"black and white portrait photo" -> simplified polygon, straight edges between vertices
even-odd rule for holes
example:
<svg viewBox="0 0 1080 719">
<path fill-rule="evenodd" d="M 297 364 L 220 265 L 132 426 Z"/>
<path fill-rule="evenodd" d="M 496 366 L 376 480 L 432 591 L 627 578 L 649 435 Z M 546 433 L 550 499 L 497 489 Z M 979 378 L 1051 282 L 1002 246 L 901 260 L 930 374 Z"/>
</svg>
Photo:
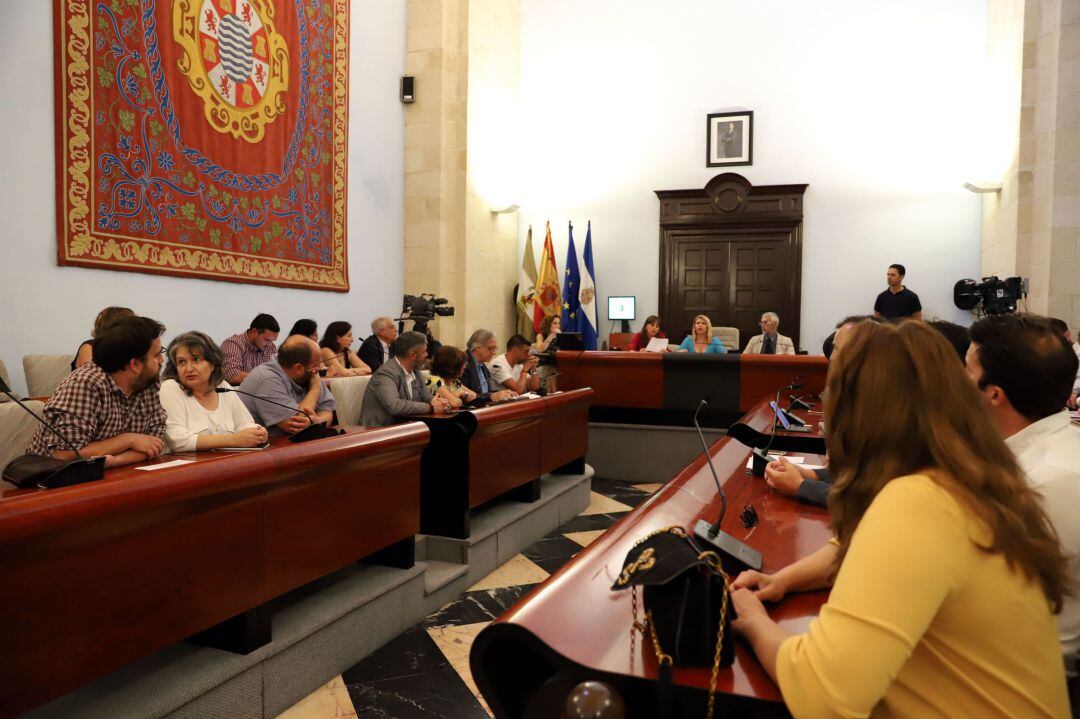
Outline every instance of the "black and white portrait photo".
<svg viewBox="0 0 1080 719">
<path fill-rule="evenodd" d="M 745 165 L 752 165 L 752 129 L 753 115 L 752 111 L 733 112 L 709 114 L 707 118 L 707 167 Z"/>
</svg>

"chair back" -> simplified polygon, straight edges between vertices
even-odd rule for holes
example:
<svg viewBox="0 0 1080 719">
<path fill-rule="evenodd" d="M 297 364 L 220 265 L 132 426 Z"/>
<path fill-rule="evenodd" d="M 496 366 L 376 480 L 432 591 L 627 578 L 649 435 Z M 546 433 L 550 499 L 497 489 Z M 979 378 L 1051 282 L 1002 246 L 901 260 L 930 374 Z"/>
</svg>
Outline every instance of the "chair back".
<svg viewBox="0 0 1080 719">
<path fill-rule="evenodd" d="M 0 360 L 0 380 L 2 380 L 5 386 L 10 387 L 10 377 L 5 364 L 1 358 Z M 0 403 L 8 402 L 11 400 L 5 395 L 0 393 Z"/>
<path fill-rule="evenodd" d="M 74 359 L 74 355 L 27 355 L 23 357 L 23 366 L 27 387 L 28 397 L 50 397 L 71 372 L 71 363 Z"/>
<path fill-rule="evenodd" d="M 363 398 L 371 378 L 371 375 L 356 377 L 338 377 L 327 380 L 329 388 L 335 399 L 337 420 L 340 425 L 348 425 L 357 426 L 361 425 L 361 413 Z"/>
<path fill-rule="evenodd" d="M 713 336 L 719 338 L 728 352 L 740 350 L 740 333 L 737 327 L 732 327 L 714 326 L 712 329 Z"/>
<path fill-rule="evenodd" d="M 8 462 L 16 457 L 23 455 L 39 424 L 32 416 L 14 402 L 9 402 L 0 406 L 0 469 L 6 466 Z M 44 406 L 43 402 L 28 399 L 25 403 L 32 410 L 40 415 Z"/>
<path fill-rule="evenodd" d="M 609 333 L 608 349 L 614 351 L 619 350 L 627 350 L 631 344 L 634 334 L 635 333 Z"/>
</svg>

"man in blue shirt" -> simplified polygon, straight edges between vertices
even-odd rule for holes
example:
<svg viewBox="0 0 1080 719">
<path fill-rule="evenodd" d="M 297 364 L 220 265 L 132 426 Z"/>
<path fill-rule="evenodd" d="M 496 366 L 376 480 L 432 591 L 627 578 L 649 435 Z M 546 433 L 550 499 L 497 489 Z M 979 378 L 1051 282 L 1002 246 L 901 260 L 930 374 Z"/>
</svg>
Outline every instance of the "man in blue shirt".
<svg viewBox="0 0 1080 719">
<path fill-rule="evenodd" d="M 256 366 L 245 378 L 238 389 L 246 394 L 240 396 L 256 422 L 270 429 L 270 437 L 296 434 L 312 424 L 324 422 L 330 425 L 336 405 L 332 395 L 318 374 L 321 363 L 318 345 L 306 336 L 294 335 L 283 344 L 275 360 Z M 294 409 L 291 413 L 283 404 Z M 267 402 L 256 398 L 265 398 Z"/>
</svg>

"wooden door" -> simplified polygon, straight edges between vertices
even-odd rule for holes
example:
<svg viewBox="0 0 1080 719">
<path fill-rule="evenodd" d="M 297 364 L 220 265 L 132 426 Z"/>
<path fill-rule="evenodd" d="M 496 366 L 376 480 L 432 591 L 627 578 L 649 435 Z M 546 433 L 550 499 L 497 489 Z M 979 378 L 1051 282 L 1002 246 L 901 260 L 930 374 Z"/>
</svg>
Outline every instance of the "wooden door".
<svg viewBox="0 0 1080 719">
<path fill-rule="evenodd" d="M 758 323 L 762 312 L 775 311 L 781 318 L 780 331 L 799 345 L 801 277 L 801 197 L 806 185 L 751 188 L 745 179 L 731 172 L 714 178 L 703 191 L 658 191 L 661 201 L 660 272 L 660 313 L 664 330 L 673 342 L 680 342 L 690 330 L 695 315 L 706 314 L 714 326 L 731 326 L 739 329 L 741 346 L 760 331 Z"/>
</svg>

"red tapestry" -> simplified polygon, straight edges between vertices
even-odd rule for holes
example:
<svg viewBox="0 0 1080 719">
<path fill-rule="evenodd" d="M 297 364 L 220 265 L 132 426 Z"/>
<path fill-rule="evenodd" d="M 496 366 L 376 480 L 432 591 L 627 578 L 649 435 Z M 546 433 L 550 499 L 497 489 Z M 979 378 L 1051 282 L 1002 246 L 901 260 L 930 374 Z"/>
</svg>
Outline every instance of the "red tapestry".
<svg viewBox="0 0 1080 719">
<path fill-rule="evenodd" d="M 59 264 L 347 292 L 346 201 L 348 51 L 348 0 L 55 0 Z"/>
</svg>

